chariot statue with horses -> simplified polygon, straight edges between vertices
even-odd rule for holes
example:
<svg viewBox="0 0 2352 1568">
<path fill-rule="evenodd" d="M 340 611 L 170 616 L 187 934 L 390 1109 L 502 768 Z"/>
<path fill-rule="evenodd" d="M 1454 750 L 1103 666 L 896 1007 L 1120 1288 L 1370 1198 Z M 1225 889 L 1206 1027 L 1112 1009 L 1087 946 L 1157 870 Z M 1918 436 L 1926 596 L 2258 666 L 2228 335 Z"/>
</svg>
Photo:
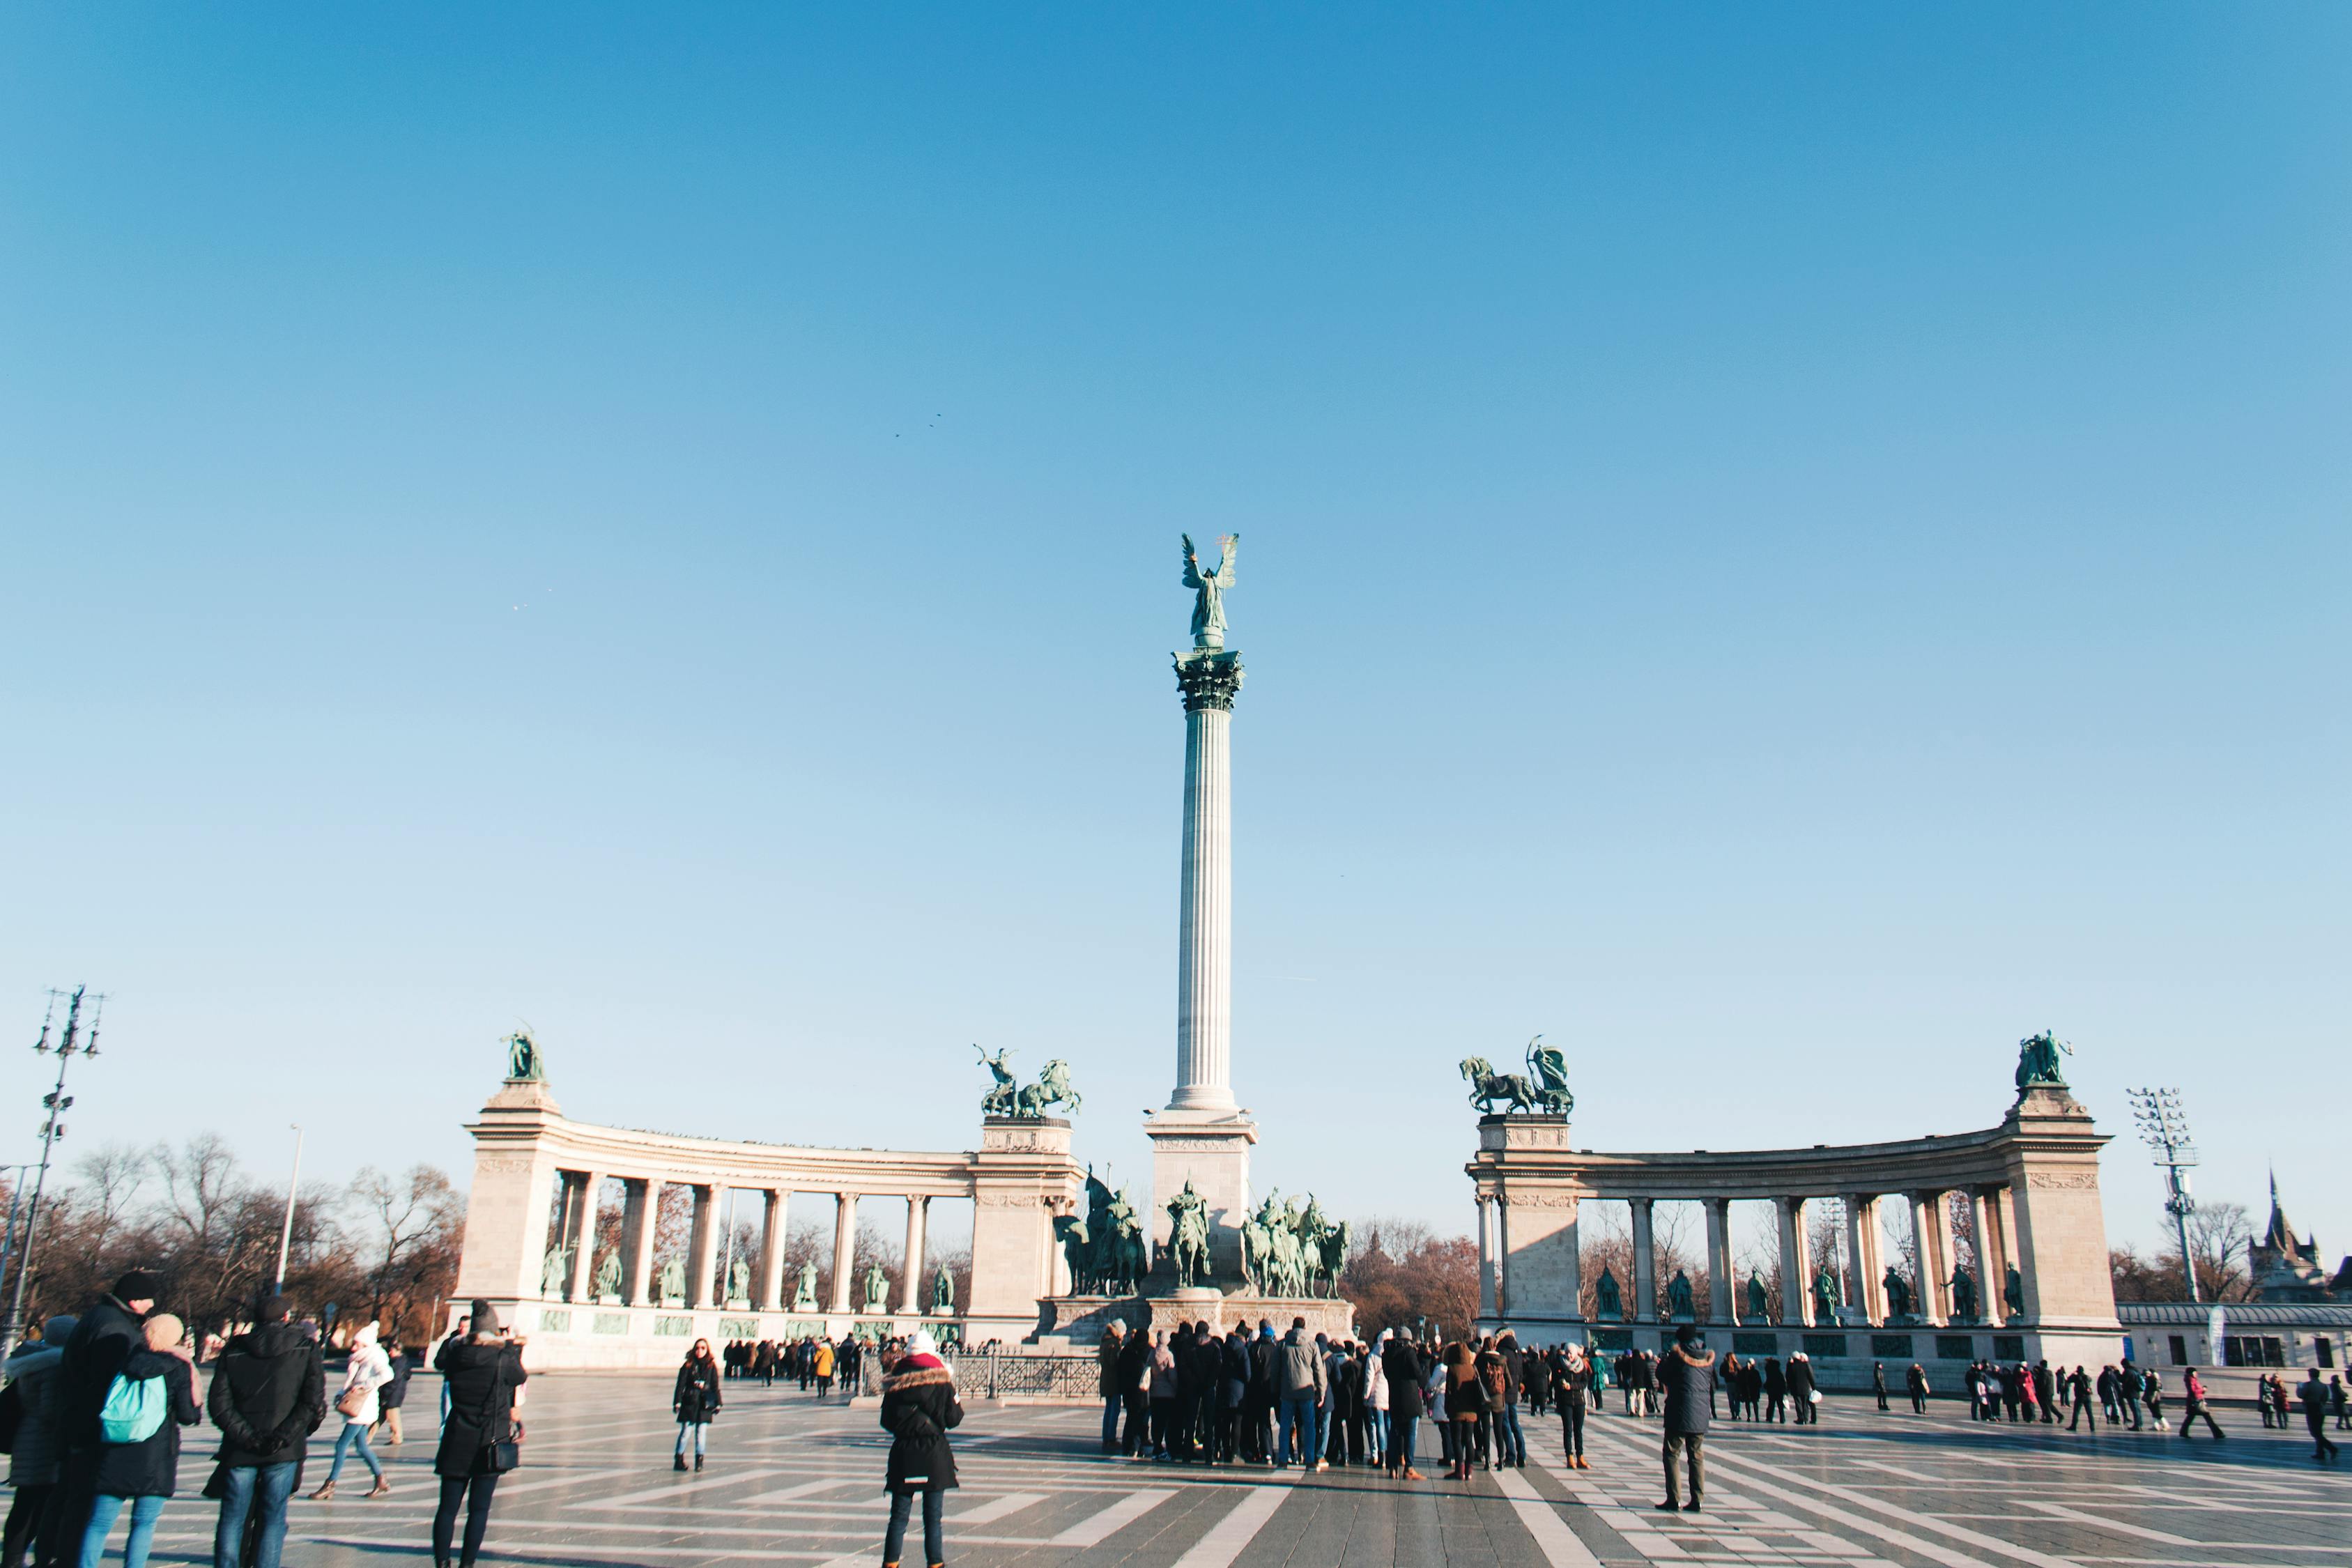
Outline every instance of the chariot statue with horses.
<svg viewBox="0 0 2352 1568">
<path fill-rule="evenodd" d="M 1533 1112 L 1547 1115 L 1565 1116 L 1573 1110 L 1574 1099 L 1568 1088 L 1564 1053 L 1544 1044 L 1540 1034 L 1530 1040 L 1525 1054 L 1525 1074 L 1497 1073 L 1484 1057 L 1472 1056 L 1459 1063 L 1460 1075 L 1471 1085 L 1470 1102 L 1489 1115 L 1494 1113 L 1499 1101 L 1506 1113 Z"/>
<path fill-rule="evenodd" d="M 984 1116 L 1042 1120 L 1052 1107 L 1062 1106 L 1068 1114 L 1076 1114 L 1082 1104 L 1080 1097 L 1071 1086 L 1067 1063 L 1060 1058 L 1050 1059 L 1040 1072 L 1037 1082 L 1023 1088 L 1009 1065 L 1010 1047 L 1001 1048 L 992 1058 L 975 1044 L 980 1064 L 989 1069 L 992 1081 L 980 1102 Z"/>
</svg>

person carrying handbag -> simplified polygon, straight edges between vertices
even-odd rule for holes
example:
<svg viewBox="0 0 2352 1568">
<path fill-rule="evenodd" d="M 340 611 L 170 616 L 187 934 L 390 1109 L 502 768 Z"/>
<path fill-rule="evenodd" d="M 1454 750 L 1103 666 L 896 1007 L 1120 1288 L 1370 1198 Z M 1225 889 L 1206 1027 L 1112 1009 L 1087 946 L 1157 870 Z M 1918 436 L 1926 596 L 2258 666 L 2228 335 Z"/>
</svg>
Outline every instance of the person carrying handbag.
<svg viewBox="0 0 2352 1568">
<path fill-rule="evenodd" d="M 448 1568 L 457 1517 L 461 1502 L 467 1511 L 460 1564 L 474 1568 L 487 1528 L 499 1477 L 518 1465 L 524 1430 L 513 1414 L 518 1392 L 528 1377 L 522 1361 L 523 1339 L 507 1334 L 488 1300 L 477 1299 L 471 1305 L 471 1332 L 462 1341 L 446 1342 L 435 1360 L 449 1391 L 450 1407 L 434 1462 L 441 1490 L 432 1529 L 435 1568 Z"/>
<path fill-rule="evenodd" d="M 338 1478 L 348 1456 L 354 1447 L 373 1477 L 373 1488 L 365 1496 L 371 1499 L 388 1496 L 392 1490 L 383 1467 L 369 1445 L 369 1433 L 379 1415 L 378 1390 L 394 1380 L 389 1360 L 378 1343 L 379 1325 L 369 1321 L 355 1334 L 351 1348 L 346 1377 L 332 1407 L 343 1419 L 327 1479 L 310 1497 L 310 1500 L 329 1500 L 334 1496 Z"/>
</svg>

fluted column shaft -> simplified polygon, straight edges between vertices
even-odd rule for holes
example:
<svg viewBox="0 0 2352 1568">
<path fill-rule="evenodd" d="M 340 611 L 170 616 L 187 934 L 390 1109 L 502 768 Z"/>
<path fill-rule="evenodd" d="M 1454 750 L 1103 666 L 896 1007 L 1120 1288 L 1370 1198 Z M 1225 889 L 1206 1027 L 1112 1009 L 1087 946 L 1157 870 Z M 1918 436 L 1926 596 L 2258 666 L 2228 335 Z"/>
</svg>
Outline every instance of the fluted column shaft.
<svg viewBox="0 0 2352 1568">
<path fill-rule="evenodd" d="M 898 1311 L 903 1315 L 918 1314 L 923 1310 L 921 1298 L 929 1196 L 910 1195 L 907 1200 L 908 1205 L 901 1286 Z"/>
<path fill-rule="evenodd" d="M 1171 1109 L 1229 1110 L 1237 1106 L 1231 1089 L 1231 826 L 1230 708 L 1188 701 L 1179 951 L 1179 999 L 1177 1083 Z"/>
<path fill-rule="evenodd" d="M 845 1192 L 836 1194 L 836 1221 L 829 1310 L 836 1314 L 850 1312 L 853 1289 L 851 1277 L 854 1262 L 856 1194 Z"/>
<path fill-rule="evenodd" d="M 1786 1327 L 1805 1327 L 1813 1323 L 1805 1200 L 1797 1196 L 1775 1199 L 1780 1226 L 1780 1322 Z"/>
<path fill-rule="evenodd" d="M 1634 1321 L 1654 1321 L 1658 1317 L 1653 1220 L 1654 1199 L 1634 1197 L 1630 1203 L 1634 1303 L 1631 1317 Z"/>
<path fill-rule="evenodd" d="M 1714 1323 L 1727 1325 L 1736 1323 L 1736 1301 L 1730 1249 L 1730 1233 L 1727 1199 L 1713 1198 L 1705 1202 L 1708 1270 L 1710 1281 L 1707 1318 Z"/>
</svg>

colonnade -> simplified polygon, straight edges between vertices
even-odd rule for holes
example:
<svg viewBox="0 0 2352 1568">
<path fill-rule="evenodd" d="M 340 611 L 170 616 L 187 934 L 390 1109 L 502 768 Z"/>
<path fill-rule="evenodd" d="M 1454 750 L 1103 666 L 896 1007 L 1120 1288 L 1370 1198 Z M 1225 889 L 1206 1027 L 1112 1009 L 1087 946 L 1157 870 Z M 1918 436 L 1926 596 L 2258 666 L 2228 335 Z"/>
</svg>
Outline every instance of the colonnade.
<svg viewBox="0 0 2352 1568">
<path fill-rule="evenodd" d="M 1612 1152 L 1574 1147 L 1565 1117 L 1489 1114 L 1478 1122 L 1479 1151 L 1465 1167 L 1477 1202 L 1481 1321 L 1509 1323 L 1536 1337 L 1585 1338 L 1591 1324 L 1580 1214 L 1591 1203 L 1626 1204 L 1633 1254 L 1611 1323 L 1661 1325 L 1683 1315 L 1662 1305 L 1656 1258 L 1656 1204 L 1695 1201 L 1705 1215 L 1704 1288 L 1689 1300 L 1688 1320 L 1711 1327 L 1810 1333 L 1803 1350 L 1818 1361 L 1900 1353 L 1948 1360 L 1988 1352 L 1977 1333 L 2021 1336 L 2012 1350 L 2108 1361 L 2121 1351 L 2098 1192 L 2098 1151 L 2108 1140 L 2062 1085 L 2027 1085 L 1998 1125 L 1981 1131 L 1868 1144 L 1738 1152 Z M 1781 1289 L 1755 1315 L 1734 1264 L 1732 1204 L 1772 1204 Z M 1833 1321 L 1821 1322 L 1812 1289 L 1816 1227 L 1832 1200 L 1843 1210 L 1835 1251 L 1843 1268 Z M 1916 1258 L 1908 1312 L 1890 1314 L 1882 1223 L 1907 1226 Z M 1954 1205 L 1964 1196 L 1972 1213 L 1974 1310 L 1954 1311 Z M 1944 1330 L 1918 1347 L 1893 1348 L 1904 1329 Z M 1840 1334 L 1844 1329 L 1881 1330 L 1882 1339 Z"/>
<path fill-rule="evenodd" d="M 1882 1242 L 1882 1205 L 1892 1198 L 1901 1201 L 1918 1264 L 1909 1323 L 1936 1328 L 1961 1322 L 1977 1327 L 2002 1328 L 2012 1315 L 2006 1300 L 2008 1273 L 2018 1262 L 2011 1248 L 2011 1188 L 2005 1183 L 1953 1189 L 1914 1190 L 1898 1194 L 1863 1192 L 1769 1198 L 1776 1211 L 1780 1290 L 1777 1314 L 1751 1318 L 1732 1255 L 1730 1206 L 1738 1196 L 1696 1196 L 1704 1212 L 1706 1300 L 1693 1301 L 1695 1321 L 1735 1328 L 1761 1321 L 1783 1327 L 1816 1327 L 1809 1205 L 1833 1196 L 1843 1208 L 1845 1305 L 1856 1321 L 1884 1325 L 1888 1320 Z M 1482 1316 L 1507 1319 L 1516 1309 L 1511 1250 L 1505 1239 L 1509 1218 L 1501 1191 L 1478 1193 Z M 1655 1260 L 1655 1205 L 1673 1197 L 1643 1194 L 1621 1198 L 1629 1207 L 1633 1279 L 1625 1283 L 1624 1321 L 1663 1322 Z M 1952 1200 L 1962 1194 L 1969 1200 L 1975 1245 L 1977 1300 L 1971 1316 L 1956 1316 L 1951 1287 L 1955 1264 Z M 1581 1258 L 1576 1260 L 1568 1299 L 1581 1300 Z"/>
<path fill-rule="evenodd" d="M 621 1306 L 659 1305 L 655 1255 L 660 1193 L 664 1185 L 684 1185 L 693 1195 L 683 1306 L 695 1309 L 728 1306 L 719 1274 L 723 1195 L 730 1191 L 755 1193 L 762 1204 L 760 1240 L 753 1257 L 751 1295 L 742 1305 L 758 1311 L 783 1311 L 787 1304 L 783 1269 L 789 1202 L 795 1189 L 688 1182 L 671 1184 L 649 1177 L 624 1177 L 620 1249 L 622 1259 Z M 904 1254 L 894 1313 L 913 1315 L 924 1310 L 924 1258 L 931 1194 L 869 1194 L 845 1190 L 823 1190 L 835 1200 L 835 1225 L 830 1289 L 820 1310 L 835 1315 L 852 1312 L 857 1203 L 866 1195 L 889 1196 L 906 1205 Z M 548 1251 L 560 1246 L 570 1250 L 570 1274 L 560 1298 L 579 1303 L 592 1300 L 596 1213 L 606 1173 L 596 1170 L 557 1167 L 560 1196 L 550 1231 Z"/>
</svg>

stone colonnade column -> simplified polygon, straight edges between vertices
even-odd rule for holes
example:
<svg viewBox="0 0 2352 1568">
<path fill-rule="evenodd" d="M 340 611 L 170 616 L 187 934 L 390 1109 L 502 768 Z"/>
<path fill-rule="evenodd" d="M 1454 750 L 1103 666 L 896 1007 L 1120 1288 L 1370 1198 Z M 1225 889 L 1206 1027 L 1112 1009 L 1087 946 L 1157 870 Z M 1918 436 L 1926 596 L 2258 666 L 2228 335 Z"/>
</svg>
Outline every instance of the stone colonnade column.
<svg viewBox="0 0 2352 1568">
<path fill-rule="evenodd" d="M 836 1194 L 836 1224 L 834 1248 L 831 1299 L 828 1310 L 837 1315 L 851 1311 L 852 1289 L 851 1273 L 854 1264 L 856 1194 L 843 1192 Z"/>
<path fill-rule="evenodd" d="M 1871 1323 L 1883 1322 L 1885 1316 L 1882 1285 L 1877 1266 L 1877 1198 L 1874 1194 L 1849 1194 L 1843 1196 L 1847 1232 L 1848 1273 L 1853 1284 L 1846 1303 Z"/>
<path fill-rule="evenodd" d="M 1176 668 L 1187 718 L 1187 736 L 1180 901 L 1177 1080 L 1170 1110 L 1232 1110 L 1238 1109 L 1231 1086 L 1231 775 L 1229 733 L 1233 705 L 1244 675 L 1237 653 L 1198 649 L 1176 656 Z"/>
<path fill-rule="evenodd" d="M 1657 1315 L 1653 1214 L 1654 1200 L 1647 1197 L 1630 1199 L 1634 1301 L 1631 1318 L 1634 1321 L 1655 1321 Z"/>
<path fill-rule="evenodd" d="M 1730 1254 L 1727 1199 L 1711 1198 L 1705 1201 L 1708 1272 L 1710 1283 L 1707 1320 L 1715 1324 L 1730 1325 L 1737 1323 L 1735 1286 Z"/>
<path fill-rule="evenodd" d="M 623 1301 L 629 1305 L 644 1305 L 652 1299 L 654 1258 L 660 1183 L 647 1178 L 625 1179 L 621 1247 L 624 1259 Z"/>
<path fill-rule="evenodd" d="M 1812 1324 L 1812 1304 L 1804 1198 L 1782 1197 L 1774 1199 L 1779 1218 L 1780 1261 L 1780 1321 L 1783 1326 L 1801 1328 Z"/>
<path fill-rule="evenodd" d="M 763 1192 L 761 1251 L 753 1304 L 758 1310 L 772 1311 L 782 1310 L 782 1283 L 787 1235 L 789 1192 L 783 1189 L 768 1189 Z"/>
<path fill-rule="evenodd" d="M 1483 1192 L 1477 1194 L 1477 1237 L 1479 1254 L 1479 1312 L 1482 1321 L 1491 1324 L 1497 1321 L 1502 1308 L 1496 1220 L 1499 1205 L 1496 1194 Z"/>
<path fill-rule="evenodd" d="M 567 1294 L 570 1300 L 586 1302 L 592 1295 L 597 1208 L 604 1173 L 593 1170 L 579 1173 L 579 1196 L 567 1242 L 573 1247 Z"/>
<path fill-rule="evenodd" d="M 690 1308 L 705 1308 L 721 1304 L 721 1288 L 714 1279 L 720 1230 L 717 1210 L 718 1190 L 714 1184 L 692 1184 L 693 1205 L 686 1301 Z"/>
<path fill-rule="evenodd" d="M 904 1260 L 898 1312 L 907 1315 L 919 1314 L 922 1310 L 921 1296 L 929 1196 L 909 1195 L 907 1200 L 908 1211 L 904 1247 Z"/>
<path fill-rule="evenodd" d="M 2007 1324 L 2009 1315 L 2005 1296 L 2010 1256 L 2006 1218 L 2001 1203 L 2002 1188 L 1997 1185 L 1976 1188 L 1971 1193 L 1979 1267 L 1980 1308 L 1986 1324 L 1997 1328 Z"/>
<path fill-rule="evenodd" d="M 1913 1281 L 1918 1297 L 1916 1310 L 1928 1324 L 1941 1327 L 1948 1319 L 1948 1284 L 1949 1273 L 1947 1258 L 1949 1230 L 1946 1194 L 1916 1192 L 1908 1194 L 1917 1278 Z"/>
</svg>

